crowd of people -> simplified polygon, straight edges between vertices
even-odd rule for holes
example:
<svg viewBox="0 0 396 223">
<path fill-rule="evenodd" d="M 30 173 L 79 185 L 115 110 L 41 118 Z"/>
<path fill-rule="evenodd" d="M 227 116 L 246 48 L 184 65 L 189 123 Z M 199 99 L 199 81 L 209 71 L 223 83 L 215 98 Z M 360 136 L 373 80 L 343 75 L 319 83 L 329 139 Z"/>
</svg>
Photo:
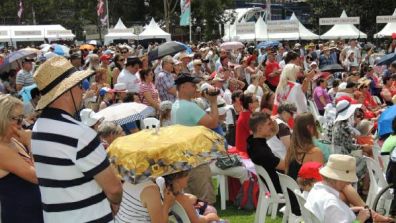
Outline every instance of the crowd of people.
<svg viewBox="0 0 396 223">
<path fill-rule="evenodd" d="M 159 45 L 151 43 L 148 48 L 123 44 L 106 46 L 93 46 L 93 51 L 71 46 L 68 58 L 56 55 L 50 47 L 50 52 L 21 59 L 19 70 L 11 69 L 1 74 L 0 91 L 0 195 L 2 222 L 111 222 L 168 222 L 170 209 L 176 201 L 184 208 L 191 222 L 221 222 L 214 207 L 216 196 L 211 176 L 220 174 L 235 178 L 242 184 L 250 178 L 250 171 L 243 165 L 223 169 L 216 166 L 215 161 L 195 168 L 138 184 L 123 181 L 111 166 L 105 150 L 116 138 L 142 131 L 142 120 L 121 125 L 103 120 L 97 112 L 120 103 L 135 102 L 150 106 L 150 116 L 159 119 L 161 128 L 172 125 L 204 126 L 224 137 L 226 151 L 263 167 L 269 174 L 277 192 L 281 193 L 281 186 L 276 171 L 285 173 L 300 184 L 307 200 L 306 208 L 310 210 L 323 222 L 363 222 L 371 217 L 378 222 L 392 222 L 392 219 L 365 208 L 363 196 L 367 195 L 370 182 L 363 156 L 373 157 L 373 147 L 378 118 L 384 110 L 396 103 L 396 61 L 385 66 L 377 65 L 381 52 L 369 43 L 364 46 L 355 39 L 305 44 L 285 42 L 259 49 L 247 43 L 244 48 L 225 49 L 216 41 L 189 45 L 192 53 L 185 51 L 150 61 L 148 53 Z M 385 141 L 383 150 L 390 154 L 395 146 L 396 119 L 393 119 L 393 133 L 381 136 L 379 143 Z M 295 198 L 291 197 L 293 215 L 301 216 L 301 211 Z M 395 52 L 395 40 L 382 53 Z M 0 56 L 0 67 L 9 52 L 5 51 Z M 344 71 L 325 68 L 339 64 Z M 28 98 L 22 96 L 27 88 L 29 92 Z"/>
</svg>

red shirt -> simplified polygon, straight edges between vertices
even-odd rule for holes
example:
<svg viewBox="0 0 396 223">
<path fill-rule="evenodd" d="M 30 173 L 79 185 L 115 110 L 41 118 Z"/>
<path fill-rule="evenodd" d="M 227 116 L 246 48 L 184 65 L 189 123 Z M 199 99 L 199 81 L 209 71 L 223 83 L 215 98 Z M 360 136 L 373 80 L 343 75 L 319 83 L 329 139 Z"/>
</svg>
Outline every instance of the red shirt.
<svg viewBox="0 0 396 223">
<path fill-rule="evenodd" d="M 266 78 L 271 85 L 274 86 L 274 87 L 278 85 L 280 77 L 280 75 L 274 76 L 275 77 L 270 77 L 269 74 L 270 74 L 274 71 L 280 69 L 279 63 L 275 61 L 271 62 L 268 60 L 266 63 L 265 74 Z"/>
<path fill-rule="evenodd" d="M 242 152 L 246 153 L 247 151 L 247 139 L 250 135 L 249 121 L 251 114 L 251 112 L 249 111 L 244 111 L 240 113 L 237 121 L 236 130 L 236 141 L 235 145 L 238 152 Z"/>
</svg>

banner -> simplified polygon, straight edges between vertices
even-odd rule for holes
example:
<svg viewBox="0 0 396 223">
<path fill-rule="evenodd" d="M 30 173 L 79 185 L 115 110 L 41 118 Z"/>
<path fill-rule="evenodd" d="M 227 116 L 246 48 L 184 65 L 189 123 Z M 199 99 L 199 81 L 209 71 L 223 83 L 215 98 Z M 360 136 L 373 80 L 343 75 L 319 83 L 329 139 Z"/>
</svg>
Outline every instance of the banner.
<svg viewBox="0 0 396 223">
<path fill-rule="evenodd" d="M 360 22 L 360 17 L 348 17 L 344 18 L 336 17 L 334 18 L 320 18 L 319 21 L 319 25 L 328 25 L 345 24 L 359 24 Z"/>
<path fill-rule="evenodd" d="M 180 0 L 181 11 L 180 20 L 180 26 L 189 26 L 190 24 L 191 6 L 191 0 Z"/>
<path fill-rule="evenodd" d="M 236 24 L 236 33 L 237 35 L 242 34 L 250 34 L 255 33 L 255 23 L 253 22 L 250 22 L 246 23 Z"/>
<path fill-rule="evenodd" d="M 270 33 L 292 33 L 299 32 L 299 22 L 296 20 L 270 20 L 272 21 L 267 21 L 267 32 Z"/>
<path fill-rule="evenodd" d="M 377 16 L 376 19 L 376 23 L 387 23 L 396 22 L 396 16 Z"/>
</svg>

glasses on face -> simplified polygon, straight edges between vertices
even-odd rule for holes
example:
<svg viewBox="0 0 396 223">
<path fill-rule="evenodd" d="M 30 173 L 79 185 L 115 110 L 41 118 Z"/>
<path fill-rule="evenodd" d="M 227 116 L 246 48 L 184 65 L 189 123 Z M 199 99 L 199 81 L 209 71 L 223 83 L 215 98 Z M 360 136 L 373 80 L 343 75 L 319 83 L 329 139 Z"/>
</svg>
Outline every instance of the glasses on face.
<svg viewBox="0 0 396 223">
<path fill-rule="evenodd" d="M 11 120 L 16 121 L 17 125 L 21 125 L 23 121 L 24 117 L 25 116 L 22 115 L 18 116 L 14 116 L 10 118 Z"/>
<path fill-rule="evenodd" d="M 127 51 L 122 51 L 121 54 L 127 54 L 129 52 Z"/>
</svg>

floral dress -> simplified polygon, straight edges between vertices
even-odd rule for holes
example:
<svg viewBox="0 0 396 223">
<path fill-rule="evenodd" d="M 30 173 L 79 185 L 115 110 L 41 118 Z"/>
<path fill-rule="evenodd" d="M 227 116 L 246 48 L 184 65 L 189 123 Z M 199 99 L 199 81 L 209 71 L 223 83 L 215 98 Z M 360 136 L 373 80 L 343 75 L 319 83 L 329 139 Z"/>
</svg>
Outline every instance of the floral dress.
<svg viewBox="0 0 396 223">
<path fill-rule="evenodd" d="M 334 124 L 332 141 L 334 145 L 334 149 L 333 153 L 336 154 L 340 154 L 351 155 L 351 152 L 357 150 L 361 149 L 362 147 L 354 142 L 354 132 L 353 128 L 350 124 L 349 126 L 348 120 L 343 120 L 345 121 L 339 121 Z M 362 156 L 358 157 L 354 156 L 356 159 L 356 170 L 358 178 L 361 179 L 364 175 L 366 169 L 366 165 L 364 160 Z"/>
</svg>

